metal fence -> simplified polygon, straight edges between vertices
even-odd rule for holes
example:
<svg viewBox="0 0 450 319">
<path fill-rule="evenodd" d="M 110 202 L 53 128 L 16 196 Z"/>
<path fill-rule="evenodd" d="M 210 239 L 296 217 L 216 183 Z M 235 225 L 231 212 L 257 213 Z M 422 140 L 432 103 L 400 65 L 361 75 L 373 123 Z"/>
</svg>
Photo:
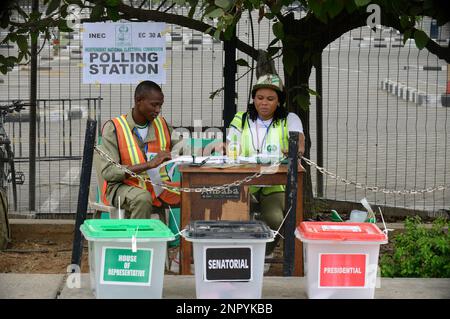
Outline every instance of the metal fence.
<svg viewBox="0 0 450 319">
<path fill-rule="evenodd" d="M 37 99 L 36 148 L 36 171 L 35 182 L 36 188 L 30 190 L 29 185 L 32 178 L 29 173 L 29 163 L 30 159 L 29 152 L 29 111 L 25 110 L 18 113 L 11 114 L 6 117 L 6 130 L 11 140 L 17 171 L 23 172 L 25 176 L 25 182 L 21 185 L 17 185 L 18 195 L 18 201 L 17 212 L 29 212 L 29 198 L 35 197 L 37 213 L 50 215 L 54 214 L 75 212 L 79 186 L 86 120 L 90 118 L 100 120 L 101 104 L 101 97 L 96 98 L 70 99 Z M 12 199 L 12 189 L 8 188 L 8 197 Z M 13 101 L 0 101 L 0 104 L 8 104 Z M 93 181 L 92 186 L 96 186 Z M 34 192 L 34 196 L 30 193 Z"/>
<path fill-rule="evenodd" d="M 450 170 L 447 162 L 450 156 L 448 123 L 450 119 L 448 108 L 440 106 L 438 96 L 445 90 L 447 64 L 424 50 L 419 51 L 412 40 L 403 45 L 400 34 L 395 30 L 384 28 L 374 32 L 367 28 L 360 28 L 347 33 L 327 47 L 322 56 L 323 115 L 324 129 L 323 134 L 324 166 L 333 173 L 357 182 L 396 190 L 419 189 L 439 185 L 450 185 Z M 36 206 L 39 214 L 75 213 L 76 206 L 82 146 L 86 117 L 90 114 L 102 122 L 128 111 L 133 103 L 134 85 L 83 85 L 81 78 L 83 32 L 57 33 L 60 41 L 59 47 L 46 43 L 39 54 L 38 93 L 41 108 L 48 110 L 46 121 L 39 120 L 38 155 L 49 159 L 39 162 L 37 189 L 40 193 Z M 204 127 L 222 127 L 224 103 L 221 93 L 212 100 L 209 94 L 223 86 L 224 53 L 222 44 L 209 36 L 174 25 L 169 25 L 170 31 L 166 38 L 168 65 L 167 80 L 163 87 L 165 102 L 162 113 L 174 127 L 193 127 L 195 120 L 201 119 Z M 360 190 L 325 177 L 323 198 L 358 202 L 363 196 L 375 204 L 435 211 L 450 208 L 450 193 L 448 189 L 420 195 L 389 195 Z M 16 66 L 7 76 L 0 76 L 0 91 L 3 100 L 28 99 L 29 66 Z M 256 48 L 266 48 L 272 39 L 271 24 L 262 20 L 260 24 L 255 17 L 243 17 L 237 28 L 237 37 L 248 43 L 253 43 Z M 21 170 L 27 172 L 27 123 L 22 121 L 6 123 Z M 238 110 L 246 110 L 252 75 L 246 67 L 238 67 L 236 91 Z M 316 162 L 317 136 L 315 120 L 317 103 L 312 98 L 310 127 L 312 142 L 311 159 Z M 20 186 L 19 212 L 26 212 L 28 205 L 28 185 Z M 81 119 L 69 119 L 64 117 L 67 112 L 79 112 Z M 187 15 L 188 9 L 175 6 L 171 12 Z M 437 36 L 439 40 L 448 39 L 448 34 L 441 30 Z M 279 73 L 283 76 L 281 62 L 278 58 L 275 63 Z M 310 78 L 310 87 L 315 90 L 315 71 Z M 3 53 L 14 52 L 16 47 L 0 48 Z M 251 62 L 246 56 L 238 52 L 238 57 Z M 423 27 L 426 31 L 430 23 L 425 19 Z M 100 110 L 97 106 L 98 96 L 102 98 Z M 312 186 L 316 187 L 315 171 Z M 297 10 L 296 15 L 305 14 Z"/>
</svg>

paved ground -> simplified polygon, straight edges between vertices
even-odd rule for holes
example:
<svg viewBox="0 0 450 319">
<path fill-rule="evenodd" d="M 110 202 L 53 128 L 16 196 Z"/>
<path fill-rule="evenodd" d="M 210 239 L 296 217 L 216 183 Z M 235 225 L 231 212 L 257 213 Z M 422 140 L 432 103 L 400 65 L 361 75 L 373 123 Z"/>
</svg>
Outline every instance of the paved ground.
<svg viewBox="0 0 450 319">
<path fill-rule="evenodd" d="M 0 298 L 23 299 L 21 298 L 40 299 L 91 299 L 95 298 L 89 286 L 89 274 L 81 274 L 81 288 L 68 288 L 65 275 L 51 274 L 0 274 Z M 432 278 L 428 279 L 408 278 L 382 278 L 379 287 L 375 292 L 375 299 L 450 299 L 450 278 L 440 279 Z M 306 285 L 306 278 L 290 277 L 265 277 L 263 283 L 263 290 L 262 295 L 263 299 L 303 299 L 307 298 L 305 291 Z M 166 275 L 164 279 L 163 299 L 195 299 L 195 276 L 182 276 Z"/>
<path fill-rule="evenodd" d="M 80 288 L 69 288 L 71 281 L 67 285 L 67 275 L 61 274 L 38 274 L 0 273 L 0 299 L 91 299 L 95 298 L 90 288 L 89 274 L 83 273 L 80 277 Z M 439 279 L 435 278 L 381 278 L 375 292 L 375 299 L 450 299 L 450 278 Z M 292 277 L 273 277 L 264 276 L 262 297 L 266 299 L 306 299 L 306 278 Z M 163 299 L 196 299 L 195 276 L 186 276 L 164 275 Z M 41 220 L 11 219 L 12 226 L 18 223 L 33 224 L 73 224 L 74 220 Z M 391 223 L 386 226 L 390 229 L 400 229 L 404 225 L 399 223 Z"/>
</svg>

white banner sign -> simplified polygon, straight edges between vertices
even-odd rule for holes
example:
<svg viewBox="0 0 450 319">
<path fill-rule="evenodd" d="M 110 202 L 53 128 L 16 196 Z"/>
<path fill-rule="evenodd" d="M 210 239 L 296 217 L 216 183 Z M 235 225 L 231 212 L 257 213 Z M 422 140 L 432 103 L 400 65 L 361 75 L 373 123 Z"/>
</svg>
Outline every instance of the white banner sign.
<svg viewBox="0 0 450 319">
<path fill-rule="evenodd" d="M 151 80 L 160 84 L 165 84 L 166 78 L 165 62 L 166 56 L 165 23 L 129 22 L 125 23 L 83 23 L 83 83 L 114 84 L 136 84 L 144 80 Z"/>
</svg>

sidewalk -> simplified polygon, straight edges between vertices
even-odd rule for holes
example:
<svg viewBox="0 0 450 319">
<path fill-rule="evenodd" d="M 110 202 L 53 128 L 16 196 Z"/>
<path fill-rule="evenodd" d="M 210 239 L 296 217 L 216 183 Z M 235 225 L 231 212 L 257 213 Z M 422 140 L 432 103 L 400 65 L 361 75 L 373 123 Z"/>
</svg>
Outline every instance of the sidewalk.
<svg viewBox="0 0 450 319">
<path fill-rule="evenodd" d="M 81 287 L 69 289 L 66 283 L 66 275 L 58 274 L 25 274 L 4 273 L 0 275 L 0 299 L 19 299 L 25 298 L 34 299 L 95 299 L 90 289 L 89 274 L 81 274 Z M 375 299 L 450 299 L 450 278 L 439 279 L 435 278 L 426 279 L 422 278 L 381 278 L 380 288 L 375 290 Z M 305 287 L 306 281 L 304 277 L 264 277 L 262 299 L 306 299 Z M 195 276 L 184 276 L 166 275 L 164 279 L 163 299 L 195 299 Z"/>
<path fill-rule="evenodd" d="M 81 287 L 69 289 L 66 283 L 67 274 L 35 274 L 13 273 L 0 273 L 0 299 L 81 299 L 91 299 L 95 298 L 90 288 L 89 273 L 81 273 Z M 450 278 L 381 278 L 379 287 L 375 291 L 375 299 L 450 299 Z M 306 277 L 286 277 L 264 276 L 262 298 L 269 299 L 306 299 Z M 165 275 L 164 280 L 163 299 L 196 299 L 195 276 L 187 276 Z M 73 230 L 74 220 L 50 220 L 28 219 L 10 219 L 11 225 L 58 225 L 58 227 L 45 228 L 41 231 L 56 231 L 70 234 Z M 403 223 L 389 223 L 386 228 L 400 229 L 404 227 Z M 39 227 L 33 227 L 36 236 L 45 236 L 46 233 L 38 232 Z M 23 231 L 31 231 L 26 226 Z"/>
</svg>

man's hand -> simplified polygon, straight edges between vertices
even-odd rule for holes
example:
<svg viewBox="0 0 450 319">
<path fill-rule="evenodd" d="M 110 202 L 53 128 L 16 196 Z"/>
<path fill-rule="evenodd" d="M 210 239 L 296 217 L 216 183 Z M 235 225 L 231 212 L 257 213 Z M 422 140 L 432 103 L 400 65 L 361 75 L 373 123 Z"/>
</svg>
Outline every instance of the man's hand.
<svg viewBox="0 0 450 319">
<path fill-rule="evenodd" d="M 171 155 L 170 151 L 161 151 L 148 163 L 151 163 L 152 168 L 159 166 L 163 162 L 171 159 Z"/>
<path fill-rule="evenodd" d="M 154 158 L 149 161 L 144 163 L 138 164 L 132 166 L 128 166 L 128 169 L 135 173 L 139 174 L 144 171 L 158 167 L 160 164 L 167 160 L 171 160 L 171 153 L 168 151 L 160 151 Z M 126 176 L 130 177 L 129 176 L 128 173 Z"/>
</svg>

